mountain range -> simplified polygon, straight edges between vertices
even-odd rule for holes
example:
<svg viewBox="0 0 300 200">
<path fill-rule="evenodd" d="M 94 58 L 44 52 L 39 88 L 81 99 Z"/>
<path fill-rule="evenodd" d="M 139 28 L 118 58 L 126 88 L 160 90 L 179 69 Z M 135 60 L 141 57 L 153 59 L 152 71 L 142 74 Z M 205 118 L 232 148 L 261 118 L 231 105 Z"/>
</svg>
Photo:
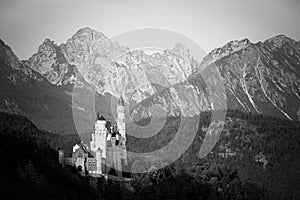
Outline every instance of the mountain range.
<svg viewBox="0 0 300 200">
<path fill-rule="evenodd" d="M 195 114 L 194 112 L 209 109 L 210 98 L 207 92 L 209 84 L 214 86 L 215 74 L 219 74 L 224 85 L 225 90 L 215 93 L 220 96 L 214 99 L 221 99 L 222 94 L 226 96 L 227 108 L 240 110 L 253 113 L 262 114 L 284 118 L 291 120 L 299 120 L 300 108 L 300 89 L 299 85 L 300 81 L 300 48 L 299 43 L 283 35 L 279 35 L 265 41 L 254 44 L 247 39 L 239 41 L 233 41 L 220 48 L 218 48 L 209 53 L 199 64 L 198 71 L 192 74 L 182 83 L 174 85 L 145 100 L 135 107 L 135 113 L 142 113 L 142 115 L 151 115 L 151 107 L 156 104 L 160 105 L 170 112 L 173 110 L 180 110 L 186 113 L 190 116 Z M 218 89 L 218 87 L 213 88 Z"/>
<path fill-rule="evenodd" d="M 246 39 L 239 41 L 232 41 L 223 46 L 212 51 L 201 61 L 197 61 L 189 54 L 189 50 L 182 44 L 175 44 L 174 48 L 151 54 L 148 54 L 141 50 L 130 51 L 129 47 L 125 47 L 117 42 L 113 42 L 102 33 L 89 28 L 82 28 L 63 44 L 57 45 L 54 41 L 47 39 L 38 47 L 37 52 L 27 60 L 21 60 L 17 57 L 9 46 L 2 41 L 0 43 L 1 84 L 0 111 L 24 115 L 41 128 L 62 134 L 76 133 L 75 123 L 79 123 L 83 127 L 80 132 L 88 131 L 88 127 L 92 126 L 96 115 L 92 102 L 96 102 L 96 109 L 106 117 L 112 119 L 115 111 L 111 108 L 113 103 L 122 95 L 130 108 L 129 114 L 139 119 L 153 114 L 151 107 L 158 104 L 167 110 L 167 115 L 176 115 L 180 113 L 186 116 L 193 116 L 205 111 L 218 108 L 217 104 L 225 98 L 227 103 L 226 108 L 274 116 L 291 120 L 300 120 L 300 43 L 283 35 L 279 35 L 255 44 Z M 215 74 L 220 75 L 224 90 L 215 93 L 209 90 L 216 81 Z M 74 122 L 73 115 L 75 111 L 80 120 Z M 211 97 L 216 94 L 214 103 Z"/>
</svg>

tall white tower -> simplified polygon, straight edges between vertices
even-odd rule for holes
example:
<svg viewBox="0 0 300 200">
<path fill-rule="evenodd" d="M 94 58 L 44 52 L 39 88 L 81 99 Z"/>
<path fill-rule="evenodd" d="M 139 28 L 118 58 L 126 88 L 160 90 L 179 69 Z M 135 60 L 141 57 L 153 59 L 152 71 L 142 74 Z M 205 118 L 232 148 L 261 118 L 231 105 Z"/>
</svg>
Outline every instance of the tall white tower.
<svg viewBox="0 0 300 200">
<path fill-rule="evenodd" d="M 61 149 L 58 150 L 59 156 L 59 162 L 62 166 L 63 168 L 65 163 L 64 160 L 64 151 Z"/>
<path fill-rule="evenodd" d="M 125 125 L 125 104 L 122 95 L 121 96 L 118 103 L 117 108 L 117 124 L 118 132 L 120 133 L 121 137 L 120 141 L 123 142 L 120 145 L 122 150 L 121 155 L 121 156 L 124 160 L 124 161 L 127 166 L 127 159 L 126 146 L 126 142 Z"/>
<path fill-rule="evenodd" d="M 107 134 L 106 121 L 104 117 L 98 114 L 97 115 L 97 119 L 95 123 L 95 131 L 96 132 L 92 133 L 92 140 L 90 143 L 90 147 L 92 152 L 96 152 L 99 148 L 101 150 L 103 159 L 104 158 L 106 158 L 106 136 Z"/>
<path fill-rule="evenodd" d="M 122 96 L 121 96 L 118 103 L 117 108 L 117 124 L 118 130 L 121 135 L 124 139 L 126 142 L 125 127 L 125 104 Z"/>
</svg>

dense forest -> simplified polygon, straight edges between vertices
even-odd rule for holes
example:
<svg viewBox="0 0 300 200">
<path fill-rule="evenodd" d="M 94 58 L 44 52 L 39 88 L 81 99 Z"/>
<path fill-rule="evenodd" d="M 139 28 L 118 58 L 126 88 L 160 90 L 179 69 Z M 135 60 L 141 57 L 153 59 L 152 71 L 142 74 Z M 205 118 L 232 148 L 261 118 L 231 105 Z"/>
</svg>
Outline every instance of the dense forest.
<svg viewBox="0 0 300 200">
<path fill-rule="evenodd" d="M 52 135 L 48 135 L 49 133 L 40 131 L 28 120 L 20 116 L 1 113 L 0 116 L 0 139 L 1 162 L 0 177 L 1 199 L 99 199 L 100 196 L 96 189 L 92 188 L 89 183 L 89 180 L 80 176 L 76 169 L 73 168 L 63 169 L 57 161 L 57 151 L 51 147 L 47 142 Z"/>
<path fill-rule="evenodd" d="M 300 199 L 300 193 L 300 123 L 296 121 L 290 121 L 279 118 L 248 113 L 235 110 L 228 110 L 223 130 L 219 140 L 210 153 L 204 158 L 200 159 L 198 155 L 211 119 L 211 112 L 205 112 L 201 113 L 197 134 L 192 144 L 186 152 L 177 160 L 173 164 L 178 171 L 183 169 L 190 175 L 194 177 L 201 177 L 215 187 L 226 193 L 228 187 L 232 189 L 228 183 L 228 177 L 234 176 L 234 181 L 238 180 L 239 184 L 253 185 L 258 188 L 265 188 L 270 199 Z M 129 148 L 133 148 L 134 151 L 143 152 L 160 148 L 162 142 L 170 141 L 176 133 L 180 119 L 170 117 L 167 121 L 165 125 L 159 133 L 146 141 L 136 138 L 128 137 Z M 158 163 L 166 164 L 166 161 L 156 160 L 152 162 L 147 160 L 133 162 L 144 163 L 146 169 L 150 169 L 154 165 Z M 139 124 L 146 125 L 152 119 L 145 119 Z M 241 199 L 247 199 L 245 196 Z"/>
<path fill-rule="evenodd" d="M 139 174 L 133 174 L 130 181 L 111 178 L 107 180 L 101 178 L 81 177 L 74 167 L 62 168 L 58 162 L 57 146 L 68 148 L 80 140 L 75 136 L 62 136 L 38 130 L 33 123 L 21 116 L 0 113 L 0 138 L 2 159 L 0 174 L 0 186 L 3 199 L 213 199 L 300 199 L 300 180 L 300 138 L 299 134 L 300 126 L 298 122 L 290 121 L 259 115 L 255 115 L 229 110 L 227 114 L 226 123 L 220 138 L 213 151 L 204 158 L 200 159 L 198 155 L 201 144 L 205 135 L 205 129 L 210 123 L 210 113 L 202 113 L 200 119 L 197 135 L 188 150 L 177 160 L 170 164 L 160 160 L 150 162 L 145 160 L 132 161 L 131 167 L 135 167 L 135 163 L 143 163 L 147 172 Z M 134 150 L 142 152 L 151 149 L 158 148 L 173 137 L 180 119 L 174 118 L 168 118 L 166 124 L 159 134 L 146 142 L 133 138 L 128 137 L 128 144 L 134 146 Z M 157 171 L 162 165 L 166 166 Z"/>
</svg>

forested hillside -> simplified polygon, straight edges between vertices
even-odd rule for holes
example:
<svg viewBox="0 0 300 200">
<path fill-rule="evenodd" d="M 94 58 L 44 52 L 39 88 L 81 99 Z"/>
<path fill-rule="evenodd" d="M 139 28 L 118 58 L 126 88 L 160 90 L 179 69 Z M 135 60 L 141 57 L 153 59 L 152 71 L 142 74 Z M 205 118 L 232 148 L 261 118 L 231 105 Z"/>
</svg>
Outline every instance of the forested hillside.
<svg viewBox="0 0 300 200">
<path fill-rule="evenodd" d="M 224 192 L 233 190 L 240 191 L 232 188 L 230 182 L 238 180 L 239 184 L 253 184 L 257 187 L 262 187 L 267 189 L 268 193 L 272 199 L 291 199 L 300 197 L 300 134 L 300 122 L 292 121 L 261 115 L 245 113 L 233 110 L 228 110 L 225 125 L 219 140 L 211 152 L 205 158 L 199 159 L 199 154 L 200 148 L 204 140 L 205 134 L 210 122 L 211 116 L 209 112 L 202 112 L 200 118 L 198 130 L 197 134 L 193 143 L 189 148 L 173 165 L 176 170 L 186 170 L 188 174 L 202 178 Z M 160 132 L 151 138 L 143 139 L 128 137 L 128 146 L 132 151 L 139 152 L 153 151 L 168 143 L 178 131 L 178 126 L 180 122 L 180 118 L 169 117 L 165 125 Z M 134 161 L 133 166 L 143 166 L 146 170 L 154 166 L 166 165 L 168 161 L 164 160 L 149 159 Z M 138 124 L 145 125 L 149 123 L 151 119 L 146 118 Z M 177 147 L 180 148 L 180 143 Z"/>
<path fill-rule="evenodd" d="M 66 169 L 62 169 L 61 165 L 57 162 L 58 156 L 57 151 L 54 149 L 47 143 L 54 135 L 40 131 L 30 121 L 25 118 L 20 116 L 1 113 L 0 116 L 0 154 L 2 155 L 0 168 L 0 181 L 1 199 L 99 199 L 100 197 L 99 193 L 89 185 L 88 179 L 82 177 L 77 173 L 76 169 L 70 168 Z"/>
</svg>

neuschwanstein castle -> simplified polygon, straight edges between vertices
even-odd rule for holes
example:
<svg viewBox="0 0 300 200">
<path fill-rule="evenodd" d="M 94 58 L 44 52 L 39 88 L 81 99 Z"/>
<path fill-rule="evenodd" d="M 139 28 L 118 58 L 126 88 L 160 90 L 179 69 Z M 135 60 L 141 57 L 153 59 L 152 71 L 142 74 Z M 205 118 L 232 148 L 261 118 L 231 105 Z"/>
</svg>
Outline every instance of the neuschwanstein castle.
<svg viewBox="0 0 300 200">
<path fill-rule="evenodd" d="M 112 125 L 111 123 L 98 113 L 97 118 L 95 124 L 94 132 L 92 134 L 92 139 L 90 142 L 89 146 L 83 143 L 74 145 L 73 148 L 72 157 L 64 157 L 64 150 L 59 150 L 59 161 L 63 166 L 68 165 L 74 166 L 82 172 L 82 175 L 88 175 L 97 177 L 103 175 L 108 174 L 111 169 L 114 169 L 117 173 L 118 176 L 122 176 L 122 166 L 127 165 L 126 141 L 125 126 L 125 105 L 122 95 L 117 105 L 117 116 L 116 125 Z"/>
</svg>

